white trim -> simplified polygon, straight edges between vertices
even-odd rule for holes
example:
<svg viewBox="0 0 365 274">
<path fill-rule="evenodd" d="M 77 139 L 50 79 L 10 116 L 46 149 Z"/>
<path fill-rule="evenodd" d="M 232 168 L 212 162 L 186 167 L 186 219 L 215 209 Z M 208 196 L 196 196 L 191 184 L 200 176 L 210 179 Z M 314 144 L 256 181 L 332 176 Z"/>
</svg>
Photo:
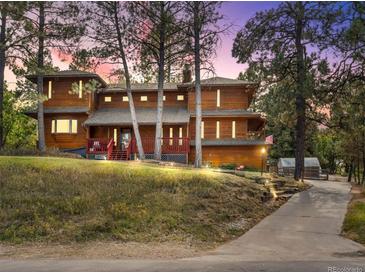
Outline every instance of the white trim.
<svg viewBox="0 0 365 274">
<path fill-rule="evenodd" d="M 116 147 L 117 144 L 117 140 L 118 142 L 117 138 L 118 140 L 118 129 L 116 128 L 114 128 L 113 133 L 114 144 Z"/>
</svg>

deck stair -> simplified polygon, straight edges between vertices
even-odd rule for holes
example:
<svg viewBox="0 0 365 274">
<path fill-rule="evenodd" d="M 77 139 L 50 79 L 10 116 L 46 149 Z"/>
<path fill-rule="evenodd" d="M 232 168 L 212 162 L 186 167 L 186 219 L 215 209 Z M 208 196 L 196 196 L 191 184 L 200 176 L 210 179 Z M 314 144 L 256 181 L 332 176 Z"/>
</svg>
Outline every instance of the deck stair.
<svg viewBox="0 0 365 274">
<path fill-rule="evenodd" d="M 128 152 L 127 150 L 113 149 L 113 150 L 109 156 L 108 155 L 108 160 L 128 160 L 129 157 Z"/>
</svg>

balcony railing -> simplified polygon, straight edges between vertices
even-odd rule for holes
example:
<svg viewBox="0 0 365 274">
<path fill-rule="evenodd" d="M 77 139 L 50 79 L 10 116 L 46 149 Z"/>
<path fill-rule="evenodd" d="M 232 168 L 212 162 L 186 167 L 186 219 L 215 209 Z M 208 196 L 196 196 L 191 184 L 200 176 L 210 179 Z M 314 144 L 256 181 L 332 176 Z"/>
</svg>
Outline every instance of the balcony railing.
<svg viewBox="0 0 365 274">
<path fill-rule="evenodd" d="M 110 140 L 109 140 L 105 138 L 91 138 L 87 140 L 87 154 L 102 154 L 107 152 L 108 150 L 108 144 L 110 144 Z"/>
<path fill-rule="evenodd" d="M 251 140 L 263 140 L 265 135 L 264 131 L 248 131 L 246 137 L 246 139 Z"/>
<path fill-rule="evenodd" d="M 185 154 L 189 153 L 190 149 L 190 139 L 188 138 L 161 138 L 161 148 L 162 154 Z M 144 151 L 144 153 L 149 154 L 155 153 L 154 152 L 155 142 L 155 138 L 153 137 L 145 137 L 143 138 L 142 139 L 142 143 Z M 132 138 L 131 143 L 131 153 L 138 153 L 138 151 L 135 138 Z"/>
</svg>

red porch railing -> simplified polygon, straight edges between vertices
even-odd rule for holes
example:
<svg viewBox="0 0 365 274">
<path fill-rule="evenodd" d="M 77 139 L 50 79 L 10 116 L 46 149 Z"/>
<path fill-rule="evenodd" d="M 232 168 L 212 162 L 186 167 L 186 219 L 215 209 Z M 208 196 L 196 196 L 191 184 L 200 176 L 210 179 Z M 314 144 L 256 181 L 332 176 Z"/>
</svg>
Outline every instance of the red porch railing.
<svg viewBox="0 0 365 274">
<path fill-rule="evenodd" d="M 189 153 L 190 149 L 190 139 L 185 137 L 186 138 L 161 138 L 162 145 L 161 149 L 163 154 L 185 154 Z M 144 151 L 146 154 L 154 153 L 155 142 L 155 138 L 153 137 L 145 137 L 143 138 L 142 139 L 142 143 Z M 131 143 L 131 153 L 138 153 L 138 151 L 135 138 L 132 138 Z"/>
<path fill-rule="evenodd" d="M 114 146 L 114 139 L 112 138 L 109 142 L 107 146 L 107 158 L 108 160 L 111 159 L 112 154 Z"/>
<path fill-rule="evenodd" d="M 87 153 L 90 154 L 99 154 L 106 153 L 108 150 L 108 143 L 109 145 L 112 140 L 109 140 L 105 138 L 91 138 L 87 140 Z M 113 147 L 112 145 L 111 147 Z"/>
</svg>

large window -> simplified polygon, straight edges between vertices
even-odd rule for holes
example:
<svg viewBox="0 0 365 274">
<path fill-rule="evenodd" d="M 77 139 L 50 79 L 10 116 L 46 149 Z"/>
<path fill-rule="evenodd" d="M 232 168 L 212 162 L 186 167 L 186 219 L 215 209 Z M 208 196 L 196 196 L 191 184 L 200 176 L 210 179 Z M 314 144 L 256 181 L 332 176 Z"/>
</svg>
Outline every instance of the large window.
<svg viewBox="0 0 365 274">
<path fill-rule="evenodd" d="M 77 132 L 78 123 L 77 120 L 65 119 L 59 119 L 55 120 L 52 120 L 52 133 L 55 134 L 61 133 L 76 134 Z"/>
</svg>

